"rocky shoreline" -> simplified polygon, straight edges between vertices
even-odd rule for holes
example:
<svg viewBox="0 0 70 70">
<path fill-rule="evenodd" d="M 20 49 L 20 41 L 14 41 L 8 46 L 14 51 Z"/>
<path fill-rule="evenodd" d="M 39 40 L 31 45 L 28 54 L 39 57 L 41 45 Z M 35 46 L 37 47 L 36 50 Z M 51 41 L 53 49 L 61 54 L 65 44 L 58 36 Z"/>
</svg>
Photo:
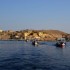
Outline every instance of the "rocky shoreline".
<svg viewBox="0 0 70 70">
<path fill-rule="evenodd" d="M 70 34 L 60 31 L 56 30 L 31 30 L 25 29 L 27 30 L 15 31 L 10 30 L 6 31 L 0 30 L 0 40 L 32 40 L 36 39 L 42 41 L 56 41 L 58 37 L 59 38 L 63 38 L 62 37 L 66 39 L 68 42 L 70 39 Z"/>
</svg>

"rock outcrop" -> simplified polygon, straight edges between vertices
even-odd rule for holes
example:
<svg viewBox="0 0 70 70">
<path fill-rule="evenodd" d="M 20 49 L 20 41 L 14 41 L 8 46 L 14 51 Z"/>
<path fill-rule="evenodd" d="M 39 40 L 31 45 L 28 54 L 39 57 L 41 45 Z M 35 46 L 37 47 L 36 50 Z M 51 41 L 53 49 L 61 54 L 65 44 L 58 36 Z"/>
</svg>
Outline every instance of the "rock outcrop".
<svg viewBox="0 0 70 70">
<path fill-rule="evenodd" d="M 68 34 L 64 32 L 56 30 L 29 30 L 15 31 L 9 30 L 7 31 L 0 31 L 0 40 L 9 40 L 13 39 L 20 40 L 27 40 L 25 39 L 33 40 L 34 39 L 41 40 L 45 41 L 43 40 L 50 41 L 54 41 L 58 38 L 63 38 L 61 37 L 67 38 L 65 39 L 69 41 L 70 39 L 70 34 Z"/>
</svg>

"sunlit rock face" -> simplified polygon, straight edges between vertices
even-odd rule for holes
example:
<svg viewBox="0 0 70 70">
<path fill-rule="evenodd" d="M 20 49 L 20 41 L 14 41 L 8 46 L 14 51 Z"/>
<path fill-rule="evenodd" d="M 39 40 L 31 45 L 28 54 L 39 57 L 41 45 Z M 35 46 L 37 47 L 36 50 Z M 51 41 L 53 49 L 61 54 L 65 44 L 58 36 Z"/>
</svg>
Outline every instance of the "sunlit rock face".
<svg viewBox="0 0 70 70">
<path fill-rule="evenodd" d="M 12 39 L 21 39 L 19 40 L 23 39 L 21 40 L 26 39 L 24 40 L 28 39 L 31 40 L 35 39 L 45 41 L 43 40 L 50 41 L 48 40 L 52 41 L 56 40 L 58 38 L 62 38 L 63 37 L 67 39 L 65 40 L 70 40 L 70 34 L 65 33 L 61 31 L 55 30 L 30 30 L 16 31 L 12 31 L 8 30 L 10 31 L 0 31 L 0 40 L 2 40 L 7 39 L 5 40 Z"/>
</svg>

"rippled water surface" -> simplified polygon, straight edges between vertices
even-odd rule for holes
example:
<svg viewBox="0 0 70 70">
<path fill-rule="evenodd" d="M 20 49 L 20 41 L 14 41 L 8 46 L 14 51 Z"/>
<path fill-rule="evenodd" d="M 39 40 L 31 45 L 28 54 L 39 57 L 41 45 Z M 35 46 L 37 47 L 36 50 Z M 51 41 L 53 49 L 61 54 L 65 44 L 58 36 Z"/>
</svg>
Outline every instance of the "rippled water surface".
<svg viewBox="0 0 70 70">
<path fill-rule="evenodd" d="M 55 46 L 54 47 L 55 42 L 40 42 L 40 45 L 36 46 L 34 46 L 30 43 L 32 42 L 17 41 L 0 41 L 0 70 L 70 70 L 70 43 L 68 42 L 67 41 L 67 46 L 64 48 L 59 48 Z"/>
</svg>

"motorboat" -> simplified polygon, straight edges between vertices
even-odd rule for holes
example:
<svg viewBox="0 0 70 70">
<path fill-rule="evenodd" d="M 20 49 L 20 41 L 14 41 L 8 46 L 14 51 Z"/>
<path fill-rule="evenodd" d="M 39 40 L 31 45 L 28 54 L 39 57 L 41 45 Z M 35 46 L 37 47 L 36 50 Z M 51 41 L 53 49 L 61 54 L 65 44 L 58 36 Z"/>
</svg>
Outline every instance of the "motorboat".
<svg viewBox="0 0 70 70">
<path fill-rule="evenodd" d="M 58 47 L 65 47 L 66 45 L 66 43 L 65 38 L 62 38 L 58 39 L 55 45 Z"/>
<path fill-rule="evenodd" d="M 32 45 L 35 45 L 33 46 L 38 45 L 38 41 L 33 40 L 35 41 L 32 42 Z"/>
</svg>

